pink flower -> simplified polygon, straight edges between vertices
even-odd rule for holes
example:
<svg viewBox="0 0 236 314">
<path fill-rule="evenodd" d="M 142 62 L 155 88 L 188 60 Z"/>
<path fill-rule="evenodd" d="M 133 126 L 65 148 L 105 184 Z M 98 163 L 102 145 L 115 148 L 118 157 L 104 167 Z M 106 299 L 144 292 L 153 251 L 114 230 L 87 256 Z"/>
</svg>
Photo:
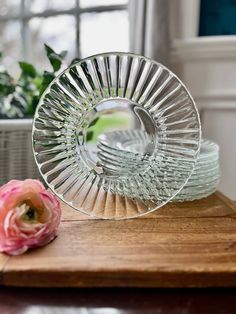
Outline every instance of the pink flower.
<svg viewBox="0 0 236 314">
<path fill-rule="evenodd" d="M 23 181 L 17 180 L 12 180 L 0 188 L 0 252 L 4 252 L 11 255 L 18 255 L 23 253 L 30 248 L 37 247 L 45 245 L 51 241 L 56 237 L 61 215 L 61 210 L 60 205 L 56 197 L 47 191 L 44 187 L 41 182 L 37 180 L 28 179 Z"/>
</svg>

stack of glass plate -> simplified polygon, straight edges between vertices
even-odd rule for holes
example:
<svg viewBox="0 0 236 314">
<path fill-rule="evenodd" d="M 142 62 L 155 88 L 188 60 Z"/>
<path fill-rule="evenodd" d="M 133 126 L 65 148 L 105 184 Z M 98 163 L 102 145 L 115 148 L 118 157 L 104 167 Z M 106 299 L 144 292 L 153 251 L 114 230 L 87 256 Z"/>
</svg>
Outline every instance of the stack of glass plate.
<svg viewBox="0 0 236 314">
<path fill-rule="evenodd" d="M 219 148 L 217 144 L 209 140 L 203 139 L 201 143 L 200 153 L 193 172 L 187 183 L 183 188 L 171 201 L 189 201 L 206 197 L 215 191 L 220 179 L 219 156 Z M 139 160 L 138 156 L 141 157 L 143 153 L 143 150 L 148 150 L 147 143 L 149 143 L 148 134 L 143 131 L 133 129 L 135 130 L 114 131 L 103 134 L 99 137 L 98 154 L 101 164 L 109 171 L 115 163 L 120 164 L 121 159 L 128 167 L 130 158 L 133 160 Z M 168 183 L 168 189 L 170 189 L 177 185 L 181 178 L 186 176 L 186 165 L 182 159 L 180 160 L 176 159 L 176 167 L 181 170 L 182 173 L 178 173 L 174 180 L 172 175 L 171 177 L 171 181 L 166 180 Z M 166 173 L 174 171 L 173 160 L 169 163 L 171 164 L 166 163 L 166 168 L 161 169 Z M 156 157 L 153 160 L 155 172 L 159 172 L 160 164 L 160 159 Z M 165 186 L 164 186 L 158 190 L 160 191 L 158 197 L 167 197 Z M 147 191 L 150 187 L 146 184 Z"/>
<path fill-rule="evenodd" d="M 190 94 L 178 77 L 164 66 L 148 58 L 127 53 L 107 53 L 89 57 L 73 64 L 56 78 L 45 91 L 38 105 L 33 122 L 33 146 L 35 158 L 41 174 L 48 185 L 58 197 L 74 208 L 94 217 L 109 219 L 125 219 L 140 216 L 151 212 L 163 206 L 177 195 L 192 174 L 200 150 L 201 129 L 198 111 Z M 123 132 L 121 137 L 116 137 L 107 143 L 105 135 L 115 131 Z M 141 137 L 144 144 L 140 146 L 139 137 L 135 143 L 125 130 Z M 102 133 L 105 137 L 102 141 Z"/>
<path fill-rule="evenodd" d="M 187 183 L 180 192 L 176 195 L 172 201 L 183 201 L 199 199 L 206 197 L 210 195 L 215 192 L 220 180 L 220 174 L 219 151 L 219 146 L 215 143 L 209 140 L 203 139 L 201 143 L 200 153 L 196 164 L 193 172 L 190 178 Z"/>
</svg>

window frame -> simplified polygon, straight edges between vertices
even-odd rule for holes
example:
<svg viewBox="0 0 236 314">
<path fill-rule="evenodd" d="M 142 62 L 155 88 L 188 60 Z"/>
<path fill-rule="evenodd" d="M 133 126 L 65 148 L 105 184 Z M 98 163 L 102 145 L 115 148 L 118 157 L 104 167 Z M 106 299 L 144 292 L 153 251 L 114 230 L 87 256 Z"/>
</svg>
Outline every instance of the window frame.
<svg viewBox="0 0 236 314">
<path fill-rule="evenodd" d="M 80 7 L 80 0 L 75 0 L 75 4 L 73 8 L 69 9 L 62 9 L 58 10 L 52 9 L 48 9 L 42 12 L 36 13 L 28 11 L 28 0 L 20 0 L 20 9 L 19 13 L 15 14 L 7 14 L 0 17 L 0 22 L 16 21 L 20 21 L 21 27 L 21 45 L 22 55 L 23 59 L 28 60 L 29 58 L 28 51 L 29 53 L 29 42 L 30 38 L 29 33 L 29 21 L 33 18 L 46 18 L 64 15 L 74 16 L 76 25 L 76 43 L 75 41 L 76 49 L 76 57 L 81 57 L 80 44 L 80 18 L 82 14 L 87 13 L 100 13 L 107 12 L 128 10 L 128 4 L 123 4 L 101 5 L 93 6 L 84 8 Z"/>
</svg>

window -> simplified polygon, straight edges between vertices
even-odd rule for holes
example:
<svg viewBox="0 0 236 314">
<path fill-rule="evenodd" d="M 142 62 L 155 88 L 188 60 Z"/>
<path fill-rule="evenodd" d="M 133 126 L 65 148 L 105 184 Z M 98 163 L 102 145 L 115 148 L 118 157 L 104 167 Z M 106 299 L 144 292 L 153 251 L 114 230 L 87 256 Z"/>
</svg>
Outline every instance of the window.
<svg viewBox="0 0 236 314">
<path fill-rule="evenodd" d="M 43 52 L 43 43 L 46 43 L 57 51 L 68 50 L 68 61 L 75 57 L 85 57 L 96 53 L 108 51 L 129 51 L 129 32 L 127 4 L 128 0 L 6 0 L 0 0 L 0 51 L 2 51 L 4 56 L 4 64 L 14 76 L 19 72 L 16 60 L 27 60 L 44 69 L 48 67 L 46 59 Z"/>
</svg>

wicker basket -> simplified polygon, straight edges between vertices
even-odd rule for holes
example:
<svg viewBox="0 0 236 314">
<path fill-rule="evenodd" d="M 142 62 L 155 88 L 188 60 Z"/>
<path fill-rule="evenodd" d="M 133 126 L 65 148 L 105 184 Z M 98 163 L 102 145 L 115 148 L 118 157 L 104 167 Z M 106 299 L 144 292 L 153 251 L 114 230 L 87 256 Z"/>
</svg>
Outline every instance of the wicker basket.
<svg viewBox="0 0 236 314">
<path fill-rule="evenodd" d="M 7 119 L 5 120 L 0 120 L 0 185 L 1 185 L 12 179 L 39 178 L 40 176 L 33 156 L 31 140 L 32 124 L 32 119 Z"/>
</svg>

